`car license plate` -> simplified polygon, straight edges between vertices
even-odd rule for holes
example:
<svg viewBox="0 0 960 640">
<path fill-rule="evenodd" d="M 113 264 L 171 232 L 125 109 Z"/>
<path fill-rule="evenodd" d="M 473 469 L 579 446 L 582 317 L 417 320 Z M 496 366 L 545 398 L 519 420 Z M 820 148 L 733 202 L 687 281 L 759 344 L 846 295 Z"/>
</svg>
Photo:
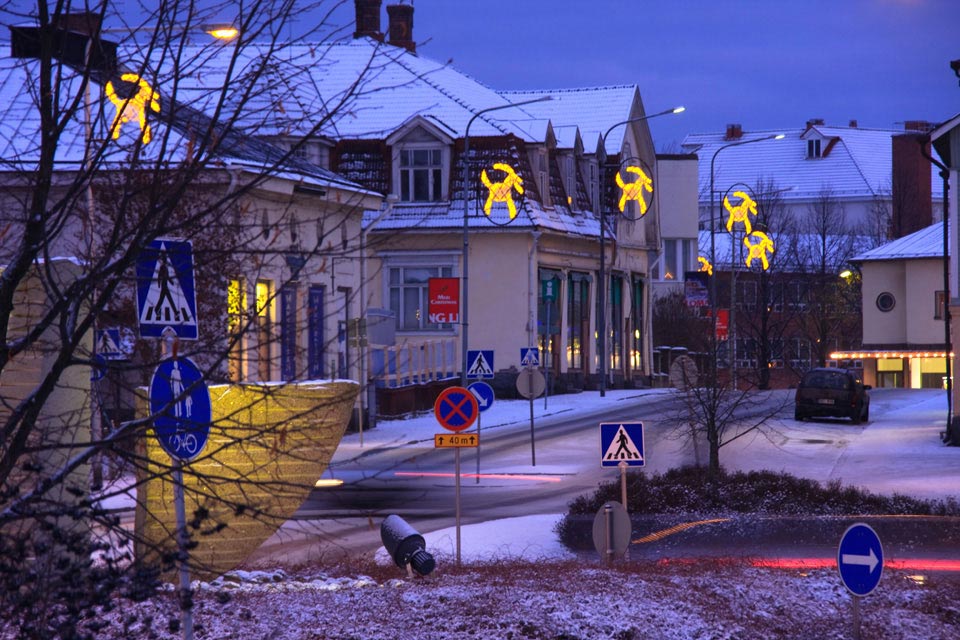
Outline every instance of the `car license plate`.
<svg viewBox="0 0 960 640">
<path fill-rule="evenodd" d="M 826 398 L 822 398 L 817 400 L 818 404 L 831 405 L 835 404 L 833 399 Z"/>
</svg>

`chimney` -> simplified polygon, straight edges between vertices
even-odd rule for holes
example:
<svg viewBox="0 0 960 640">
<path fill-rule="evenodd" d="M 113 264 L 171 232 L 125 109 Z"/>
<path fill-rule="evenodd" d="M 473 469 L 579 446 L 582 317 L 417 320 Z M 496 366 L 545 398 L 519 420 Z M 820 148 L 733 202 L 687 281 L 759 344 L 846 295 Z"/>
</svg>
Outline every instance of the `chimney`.
<svg viewBox="0 0 960 640">
<path fill-rule="evenodd" d="M 354 0 L 356 20 L 356 30 L 353 38 L 370 37 L 381 42 L 383 41 L 383 35 L 380 30 L 381 22 L 381 6 L 382 0 Z"/>
<path fill-rule="evenodd" d="M 742 124 L 728 124 L 726 128 L 725 140 L 739 140 L 742 136 Z"/>
<path fill-rule="evenodd" d="M 409 5 L 397 4 L 399 5 L 388 5 L 387 8 L 389 24 L 388 23 L 389 44 L 404 48 L 413 53 L 416 53 L 416 46 L 412 36 L 413 28 L 413 6 Z"/>
<path fill-rule="evenodd" d="M 848 127 L 851 128 L 858 128 L 858 121 L 855 119 L 851 119 L 849 122 Z"/>
<path fill-rule="evenodd" d="M 823 118 L 814 118 L 806 121 L 806 127 L 809 128 L 813 126 L 822 126 L 826 123 Z"/>
<path fill-rule="evenodd" d="M 932 123 L 922 120 L 909 120 L 904 122 L 904 131 L 926 133 L 933 130 L 935 127 Z"/>
<path fill-rule="evenodd" d="M 930 144 L 923 133 L 905 133 L 892 136 L 892 207 L 890 225 L 890 238 L 899 238 L 919 230 L 932 224 L 932 190 L 930 164 L 920 152 L 930 153 Z"/>
</svg>

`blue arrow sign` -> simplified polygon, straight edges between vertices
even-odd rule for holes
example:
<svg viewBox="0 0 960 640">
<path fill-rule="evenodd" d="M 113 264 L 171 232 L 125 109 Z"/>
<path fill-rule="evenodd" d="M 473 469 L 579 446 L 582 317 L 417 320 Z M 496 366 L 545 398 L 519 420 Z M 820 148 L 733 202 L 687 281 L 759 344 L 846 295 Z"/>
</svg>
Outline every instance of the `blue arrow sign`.
<svg viewBox="0 0 960 640">
<path fill-rule="evenodd" d="M 169 238 L 161 238 L 153 241 L 141 251 L 136 266 L 138 317 L 141 337 L 162 337 L 165 330 L 172 330 L 179 338 L 194 340 L 198 338 L 197 310 L 193 264 L 192 245 L 189 241 Z"/>
<path fill-rule="evenodd" d="M 487 382 L 478 381 L 470 384 L 467 388 L 474 396 L 477 402 L 479 411 L 483 412 L 489 409 L 493 405 L 495 398 L 494 390 Z"/>
<path fill-rule="evenodd" d="M 207 440 L 212 419 L 212 410 L 209 392 L 201 373 L 194 363 L 185 357 L 163 361 L 155 370 L 150 386 L 150 408 L 154 418 L 154 430 L 161 445 L 171 457 L 186 461 L 195 458 L 203 449 Z"/>
<path fill-rule="evenodd" d="M 845 586 L 853 595 L 864 596 L 875 590 L 883 573 L 883 552 L 879 537 L 868 524 L 858 523 L 849 527 L 842 536 L 838 549 L 838 571 Z"/>
<path fill-rule="evenodd" d="M 629 466 L 645 466 L 643 426 L 643 423 L 600 423 L 601 467 L 617 467 L 622 461 Z"/>
</svg>

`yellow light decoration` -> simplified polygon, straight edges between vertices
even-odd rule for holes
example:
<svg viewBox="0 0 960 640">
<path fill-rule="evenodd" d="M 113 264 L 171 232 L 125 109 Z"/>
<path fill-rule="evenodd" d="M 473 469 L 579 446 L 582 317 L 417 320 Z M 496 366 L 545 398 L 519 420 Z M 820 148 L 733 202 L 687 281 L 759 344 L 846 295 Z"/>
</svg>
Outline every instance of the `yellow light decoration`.
<svg viewBox="0 0 960 640">
<path fill-rule="evenodd" d="M 105 87 L 105 91 L 107 96 L 118 110 L 111 126 L 112 139 L 117 140 L 120 135 L 120 127 L 126 122 L 137 122 L 141 132 L 141 140 L 143 144 L 148 144 L 152 139 L 150 126 L 146 119 L 146 113 L 148 109 L 158 113 L 160 112 L 159 96 L 146 81 L 136 74 L 126 73 L 121 76 L 121 80 L 138 86 L 138 90 L 132 97 L 124 98 L 117 95 L 112 81 L 108 81 Z"/>
<path fill-rule="evenodd" d="M 700 265 L 699 272 L 705 272 L 712 277 L 713 274 L 713 267 L 709 260 L 702 256 L 698 256 L 698 262 Z"/>
<path fill-rule="evenodd" d="M 492 204 L 496 202 L 505 202 L 509 212 L 509 217 L 512 221 L 518 213 L 513 198 L 514 189 L 519 194 L 524 194 L 523 181 L 510 165 L 503 163 L 493 163 L 492 168 L 507 174 L 503 181 L 497 182 L 492 182 L 484 169 L 481 174 L 481 181 L 488 190 L 488 195 L 483 208 L 486 215 L 490 216 Z"/>
<path fill-rule="evenodd" d="M 774 252 L 774 243 L 764 232 L 758 231 L 754 231 L 748 236 L 744 238 L 743 243 L 747 247 L 749 252 L 745 259 L 746 266 L 750 267 L 753 259 L 757 259 L 761 260 L 763 271 L 770 269 L 767 254 Z M 751 238 L 759 241 L 751 243 Z"/>
<path fill-rule="evenodd" d="M 732 206 L 727 196 L 724 195 L 723 206 L 730 213 L 726 225 L 727 230 L 732 233 L 734 223 L 739 222 L 743 222 L 746 234 L 750 234 L 752 230 L 751 223 L 749 219 L 749 215 L 757 216 L 757 203 L 746 193 L 742 191 L 734 191 L 733 196 L 741 200 L 736 206 Z"/>
<path fill-rule="evenodd" d="M 635 174 L 639 177 L 634 181 L 629 183 L 625 182 L 618 171 L 615 177 L 616 183 L 620 188 L 622 193 L 618 204 L 620 212 L 624 211 L 626 203 L 631 200 L 637 202 L 639 206 L 641 215 L 643 215 L 647 212 L 648 204 L 644 196 L 644 191 L 652 194 L 653 190 L 653 184 L 652 180 L 640 167 L 634 166 L 627 166 L 625 172 Z"/>
<path fill-rule="evenodd" d="M 234 27 L 219 27 L 215 28 L 207 29 L 206 33 L 214 38 L 221 40 L 232 40 L 239 34 L 239 30 Z"/>
</svg>

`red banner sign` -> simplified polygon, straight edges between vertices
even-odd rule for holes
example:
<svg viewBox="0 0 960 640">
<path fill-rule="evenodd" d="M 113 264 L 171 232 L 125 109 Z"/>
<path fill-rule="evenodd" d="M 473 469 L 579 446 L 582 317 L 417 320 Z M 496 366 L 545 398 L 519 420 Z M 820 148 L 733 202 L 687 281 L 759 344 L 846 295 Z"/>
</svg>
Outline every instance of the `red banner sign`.
<svg viewBox="0 0 960 640">
<path fill-rule="evenodd" d="M 459 322 L 460 297 L 459 278 L 430 278 L 428 284 L 428 318 L 430 323 L 437 324 L 455 324 Z"/>
</svg>

